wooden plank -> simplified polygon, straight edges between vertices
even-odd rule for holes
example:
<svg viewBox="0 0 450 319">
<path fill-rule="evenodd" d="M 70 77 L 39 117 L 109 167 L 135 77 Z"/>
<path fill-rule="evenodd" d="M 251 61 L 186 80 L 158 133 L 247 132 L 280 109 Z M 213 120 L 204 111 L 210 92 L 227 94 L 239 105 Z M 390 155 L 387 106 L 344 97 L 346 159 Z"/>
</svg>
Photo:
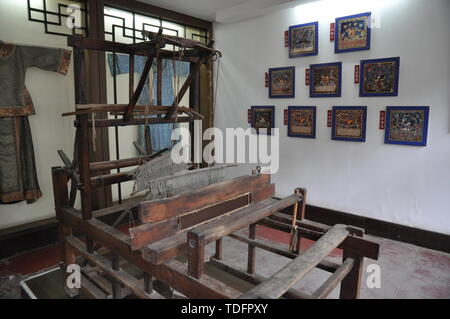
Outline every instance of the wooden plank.
<svg viewBox="0 0 450 319">
<path fill-rule="evenodd" d="M 72 208 L 66 207 L 63 208 L 64 220 L 67 225 L 71 226 L 100 242 L 109 249 L 117 253 L 123 258 L 140 268 L 145 272 L 151 273 L 153 277 L 165 283 L 190 298 L 216 298 L 221 299 L 236 298 L 239 294 L 239 292 L 212 278 L 206 275 L 197 280 L 187 275 L 187 265 L 176 260 L 172 260 L 160 265 L 154 265 L 144 260 L 139 251 L 133 252 L 130 249 L 129 240 L 128 236 L 96 219 L 82 220 L 80 211 Z"/>
<path fill-rule="evenodd" d="M 237 198 L 208 207 L 198 211 L 189 213 L 176 218 L 154 223 L 146 223 L 129 229 L 132 250 L 140 249 L 147 245 L 181 232 L 191 227 L 217 218 L 227 213 L 231 213 L 235 210 L 248 204 L 248 194 L 246 194 Z"/>
<path fill-rule="evenodd" d="M 129 289 L 138 297 L 144 299 L 150 299 L 150 297 L 145 291 L 142 283 L 132 276 L 118 267 L 118 262 L 116 262 L 115 269 L 113 269 L 111 262 L 106 258 L 99 254 L 95 252 L 93 254 L 89 254 L 86 249 L 85 245 L 80 240 L 73 236 L 69 236 L 66 241 L 87 259 L 91 262 L 98 266 L 115 280 L 119 282 Z M 118 294 L 114 292 L 114 282 L 113 285 L 113 294 Z"/>
<path fill-rule="evenodd" d="M 313 297 L 318 299 L 322 299 L 327 297 L 333 290 L 345 277 L 351 271 L 355 261 L 351 258 L 347 258 L 344 262 L 327 280 L 324 284 L 320 286 L 318 290 L 313 293 Z"/>
<path fill-rule="evenodd" d="M 124 172 L 108 174 L 103 175 L 95 176 L 91 178 L 91 186 L 94 188 L 115 184 L 132 180 L 133 176 L 132 171 L 128 171 L 130 172 Z"/>
<path fill-rule="evenodd" d="M 343 263 L 350 259 L 353 259 L 353 266 L 351 270 L 346 277 L 342 280 L 340 290 L 340 299 L 359 299 L 361 280 L 362 280 L 363 264 L 363 257 L 359 255 L 344 250 L 343 257 Z"/>
<path fill-rule="evenodd" d="M 345 239 L 343 243 L 338 246 L 339 249 L 347 250 L 371 259 L 378 260 L 380 245 L 377 243 L 367 239 L 361 238 L 351 235 Z M 300 227 L 299 232 L 301 232 L 302 237 L 312 240 L 316 240 L 323 236 L 321 232 L 309 230 L 309 232 L 307 227 L 314 225 L 318 225 L 318 223 L 309 224 L 312 222 L 306 220 L 298 221 L 296 225 Z M 290 219 L 285 223 L 277 221 L 268 218 L 259 222 L 260 224 L 268 227 L 280 230 L 286 232 L 290 233 L 290 224 L 289 226 Z"/>
<path fill-rule="evenodd" d="M 231 215 L 201 226 L 194 228 L 204 234 L 205 240 L 208 243 L 222 237 L 226 236 L 247 225 L 253 224 L 266 217 L 284 208 L 288 207 L 298 200 L 298 195 L 293 194 L 280 200 L 268 199 L 241 209 Z"/>
<path fill-rule="evenodd" d="M 91 298 L 94 299 L 108 299 L 107 295 L 100 289 L 97 287 L 92 283 L 83 275 L 81 275 L 81 290 Z"/>
<path fill-rule="evenodd" d="M 259 203 L 248 206 L 238 210 L 232 214 L 222 218 L 194 228 L 188 231 L 187 238 L 188 246 L 187 244 L 188 254 L 189 274 L 197 279 L 203 274 L 204 262 L 203 258 L 204 256 L 205 244 L 218 239 L 231 233 L 247 225 L 255 223 L 261 219 L 279 210 L 287 207 L 299 200 L 299 194 L 294 194 L 278 201 L 272 199 L 268 199 Z"/>
<path fill-rule="evenodd" d="M 248 282 L 252 284 L 257 285 L 267 280 L 268 279 L 256 273 L 250 274 L 242 269 L 231 265 L 228 263 L 219 260 L 213 257 L 211 257 L 209 264 L 230 274 L 240 279 Z M 291 288 L 283 294 L 283 297 L 291 299 L 311 299 L 314 298 L 310 295 L 297 290 L 292 288 Z"/>
<path fill-rule="evenodd" d="M 185 232 L 169 237 L 168 237 L 163 240 L 148 245 L 142 248 L 142 254 L 144 259 L 154 264 L 160 264 L 166 261 L 174 258 L 179 255 L 184 254 L 187 250 L 186 236 L 186 232 Z M 277 201 L 269 199 L 263 202 L 242 209 L 255 208 L 257 209 L 265 206 L 266 204 L 271 203 Z M 233 215 L 237 213 L 239 211 L 235 211 Z M 221 237 L 214 239 L 215 240 Z M 222 237 L 226 235 L 220 236 Z"/>
<path fill-rule="evenodd" d="M 345 225 L 335 225 L 312 246 L 287 265 L 269 279 L 241 296 L 240 298 L 256 298 L 275 299 L 281 296 L 290 288 L 316 266 L 319 262 L 336 248 L 349 234 L 349 233 Z"/>
<path fill-rule="evenodd" d="M 214 184 L 198 190 L 177 195 L 169 199 L 166 199 L 144 202 L 139 205 L 139 215 L 141 223 L 156 222 L 179 216 L 185 213 L 195 211 L 213 205 L 217 203 L 231 199 L 241 194 L 252 192 L 270 182 L 270 175 L 260 175 L 258 176 L 244 176 Z"/>
<path fill-rule="evenodd" d="M 252 239 L 232 233 L 234 234 L 227 235 L 232 238 L 248 244 L 252 244 L 253 246 L 273 253 L 287 258 L 294 259 L 298 257 L 298 254 L 292 252 L 287 249 L 282 245 L 277 243 L 262 239 Z M 334 272 L 338 269 L 340 265 L 326 260 L 322 260 L 316 267 L 320 269 L 324 270 L 328 272 Z"/>
</svg>

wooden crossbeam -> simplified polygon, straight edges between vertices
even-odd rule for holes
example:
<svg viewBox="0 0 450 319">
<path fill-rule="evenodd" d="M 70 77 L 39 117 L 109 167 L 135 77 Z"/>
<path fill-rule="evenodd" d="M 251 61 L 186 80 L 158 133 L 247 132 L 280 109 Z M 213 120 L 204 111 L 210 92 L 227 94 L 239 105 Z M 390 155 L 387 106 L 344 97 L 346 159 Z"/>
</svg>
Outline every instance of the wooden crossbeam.
<svg viewBox="0 0 450 319">
<path fill-rule="evenodd" d="M 246 193 L 251 193 L 261 187 L 270 183 L 270 175 L 264 174 L 256 176 L 243 176 L 210 185 L 199 190 L 180 194 L 171 198 L 151 201 L 141 203 L 139 207 L 139 217 L 141 223 L 156 222 L 179 216 L 186 213 L 202 209 L 220 202 L 225 201 Z"/>
<path fill-rule="evenodd" d="M 242 299 L 261 298 L 268 299 L 276 299 L 280 297 L 290 288 L 314 268 L 321 260 L 327 256 L 349 235 L 349 231 L 347 230 L 345 225 L 335 225 L 324 235 L 307 250 L 299 255 L 298 257 L 284 267 L 278 272 L 267 280 L 239 297 Z"/>
<path fill-rule="evenodd" d="M 212 206 L 177 217 L 159 222 L 143 224 L 129 229 L 132 250 L 140 249 L 147 245 L 182 232 L 196 225 L 218 218 L 239 208 L 248 205 L 249 201 L 249 193 L 235 198 Z"/>
<path fill-rule="evenodd" d="M 294 194 L 279 200 L 267 199 L 259 203 L 250 205 L 237 211 L 233 214 L 207 224 L 196 227 L 188 232 L 187 236 L 188 248 L 188 269 L 191 276 L 198 278 L 202 276 L 204 267 L 203 258 L 206 244 L 213 241 L 228 235 L 248 225 L 253 224 L 266 217 L 280 210 L 292 205 L 301 198 L 301 194 Z"/>
<path fill-rule="evenodd" d="M 83 220 L 80 211 L 69 207 L 62 208 L 64 222 L 69 226 L 100 242 L 107 248 L 118 253 L 121 257 L 140 268 L 145 272 L 151 273 L 153 277 L 167 284 L 183 294 L 190 298 L 236 298 L 240 293 L 234 289 L 209 276 L 204 276 L 200 279 L 196 279 L 187 275 L 187 268 L 185 264 L 176 260 L 172 260 L 157 266 L 150 263 L 144 260 L 139 251 L 134 252 L 130 251 L 129 236 L 112 227 L 107 225 L 96 219 Z"/>
<path fill-rule="evenodd" d="M 217 259 L 211 256 L 209 264 L 236 277 L 252 284 L 257 285 L 267 280 L 268 279 L 256 273 L 250 274 L 239 268 L 229 263 L 224 262 Z M 314 298 L 310 295 L 297 290 L 292 288 L 291 288 L 282 296 L 290 299 L 311 299 Z"/>
<path fill-rule="evenodd" d="M 352 269 L 354 265 L 354 259 L 348 257 L 343 263 L 327 280 L 319 289 L 314 292 L 313 296 L 318 299 L 322 299 L 327 297 L 333 290 L 347 275 Z"/>
<path fill-rule="evenodd" d="M 380 245 L 377 243 L 370 240 L 357 237 L 352 235 L 345 239 L 343 243 L 338 246 L 338 248 L 369 258 L 376 260 L 378 261 Z M 324 232 L 330 229 L 330 226 L 323 225 L 323 228 L 318 227 L 322 224 L 304 220 L 296 222 L 302 237 L 312 240 L 316 240 L 320 238 Z M 258 222 L 262 225 L 289 233 L 291 228 L 290 223 L 290 218 L 288 215 L 284 220 L 286 222 L 272 220 L 273 216 Z M 310 230 L 309 232 L 301 230 L 303 229 L 311 229 L 311 227 L 315 228 L 317 231 Z M 283 218 L 280 216 L 286 214 L 278 214 L 276 218 Z"/>
<path fill-rule="evenodd" d="M 282 245 L 262 239 L 252 239 L 241 236 L 233 233 L 229 235 L 229 237 L 254 246 L 259 248 L 287 258 L 294 259 L 298 257 L 298 254 L 292 252 L 287 249 L 285 249 Z M 324 270 L 328 272 L 334 272 L 338 269 L 340 265 L 326 260 L 322 260 L 317 266 L 317 268 Z"/>
</svg>

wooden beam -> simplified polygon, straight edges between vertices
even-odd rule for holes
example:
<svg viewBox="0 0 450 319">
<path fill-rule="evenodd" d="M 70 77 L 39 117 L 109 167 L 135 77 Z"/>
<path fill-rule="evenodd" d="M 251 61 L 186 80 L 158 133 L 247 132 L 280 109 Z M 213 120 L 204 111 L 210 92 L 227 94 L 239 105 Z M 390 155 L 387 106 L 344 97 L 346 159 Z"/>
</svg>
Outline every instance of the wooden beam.
<svg viewBox="0 0 450 319">
<path fill-rule="evenodd" d="M 253 246 L 273 253 L 287 258 L 294 259 L 298 257 L 298 254 L 290 252 L 288 249 L 286 249 L 279 244 L 262 239 L 252 239 L 232 233 L 234 234 L 227 235 L 232 238 L 248 244 L 252 244 Z M 322 260 L 316 267 L 320 269 L 324 270 L 328 272 L 333 272 L 341 266 L 331 261 Z"/>
<path fill-rule="evenodd" d="M 306 251 L 302 253 L 295 259 L 284 267 L 269 279 L 241 296 L 239 297 L 242 299 L 256 298 L 275 299 L 280 297 L 299 280 L 312 270 L 323 258 L 329 255 L 349 234 L 349 233 L 345 225 L 335 225 L 312 246 Z"/>
<path fill-rule="evenodd" d="M 109 249 L 117 253 L 123 258 L 140 268 L 145 272 L 149 272 L 154 277 L 170 286 L 190 298 L 225 298 L 236 298 L 240 293 L 215 279 L 205 275 L 200 279 L 195 279 L 187 275 L 187 265 L 176 260 L 172 260 L 160 265 L 154 265 L 148 262 L 143 259 L 140 251 L 131 252 L 129 242 L 129 236 L 112 227 L 107 225 L 96 219 L 82 220 L 80 211 L 72 208 L 67 207 L 63 208 L 64 222 L 99 242 Z"/>
<path fill-rule="evenodd" d="M 228 263 L 218 260 L 217 258 L 211 257 L 209 264 L 234 276 L 240 279 L 255 285 L 257 285 L 267 280 L 268 279 L 256 273 L 250 274 L 242 269 L 240 269 L 237 267 L 233 266 Z M 291 288 L 282 296 L 289 299 L 311 299 L 314 298 L 310 295 L 297 290 L 292 288 Z"/>
<path fill-rule="evenodd" d="M 189 76 L 186 79 L 182 87 L 179 91 L 174 99 L 174 100 L 170 109 L 166 115 L 166 119 L 170 119 L 178 106 L 184 95 L 196 77 L 199 72 L 202 63 L 202 59 L 199 58 L 197 62 L 194 64 L 193 68 L 191 68 Z"/>
<path fill-rule="evenodd" d="M 348 259 L 353 259 L 353 266 L 350 271 L 341 282 L 340 291 L 340 299 L 359 299 L 361 280 L 362 280 L 363 266 L 363 256 L 359 255 L 344 250 L 343 257 L 343 263 L 345 264 Z"/>
<path fill-rule="evenodd" d="M 135 106 L 141 94 L 143 88 L 146 82 L 146 80 L 151 69 L 154 57 L 154 56 L 150 54 L 147 58 L 146 62 L 139 81 L 135 91 L 134 91 L 133 95 L 130 99 L 127 109 L 123 118 L 123 121 L 128 121 L 131 117 L 133 109 Z M 156 54 L 160 51 L 158 47 Z"/>
<path fill-rule="evenodd" d="M 255 223 L 264 218 L 278 211 L 291 205 L 295 202 L 299 200 L 299 194 L 294 194 L 278 201 L 270 199 L 246 207 L 238 210 L 232 214 L 204 225 L 198 226 L 188 232 L 187 236 L 188 246 L 187 244 L 190 275 L 199 279 L 203 272 L 203 259 L 198 259 L 204 255 L 205 244 L 223 237 L 247 225 Z"/>
<path fill-rule="evenodd" d="M 380 245 L 377 243 L 370 240 L 361 238 L 352 235 L 347 237 L 343 243 L 338 246 L 338 248 L 352 252 L 362 256 L 376 260 L 378 260 Z M 326 228 L 322 228 L 322 232 L 310 230 L 307 228 L 312 225 L 318 225 L 318 223 L 310 224 L 310 221 L 304 220 L 296 222 L 299 227 L 299 231 L 303 237 L 312 240 L 317 240 L 322 236 L 323 232 L 328 230 L 330 226 L 326 226 Z M 290 233 L 290 219 L 285 223 L 273 220 L 268 218 L 259 222 L 262 225 L 289 233 Z"/>
<path fill-rule="evenodd" d="M 213 220 L 222 216 L 225 214 L 230 213 L 241 207 L 248 205 L 249 201 L 249 195 L 247 194 L 228 201 L 196 211 L 174 218 L 160 222 L 143 224 L 129 229 L 132 250 L 140 249 L 147 245 L 179 233 L 196 225 Z"/>
<path fill-rule="evenodd" d="M 169 199 L 156 200 L 142 203 L 139 206 L 139 216 L 141 223 L 156 222 L 179 216 L 183 214 L 211 206 L 219 202 L 226 201 L 246 193 L 250 193 L 263 186 L 269 184 L 270 180 L 270 175 L 261 175 L 257 176 L 244 176 L 214 184 L 198 190 L 186 193 L 180 194 Z"/>
<path fill-rule="evenodd" d="M 355 261 L 351 258 L 347 258 L 344 262 L 327 280 L 324 284 L 319 287 L 319 289 L 314 292 L 313 297 L 318 299 L 322 299 L 327 297 L 333 290 L 347 275 L 352 269 Z"/>
<path fill-rule="evenodd" d="M 119 282 L 124 286 L 128 288 L 138 297 L 142 299 L 150 299 L 150 295 L 145 292 L 144 287 L 141 282 L 126 272 L 120 269 L 115 270 L 111 267 L 111 263 L 108 259 L 97 253 L 89 254 L 86 249 L 85 244 L 75 237 L 71 236 L 66 238 L 66 242 L 74 248 L 87 259 L 91 262 L 98 266 L 115 280 Z"/>
<path fill-rule="evenodd" d="M 95 126 L 96 127 L 108 127 L 125 126 L 136 125 L 155 124 L 159 124 L 176 123 L 174 122 L 181 123 L 191 122 L 195 120 L 190 117 L 178 117 L 177 119 L 173 118 L 169 119 L 159 118 L 143 118 L 131 119 L 128 121 L 124 122 L 123 119 L 107 119 L 95 120 L 95 125 L 91 119 L 88 122 L 89 127 Z M 75 125 L 78 126 L 78 122 L 76 122 Z"/>
<path fill-rule="evenodd" d="M 298 195 L 293 194 L 280 200 L 268 199 L 241 209 L 237 211 L 233 214 L 207 224 L 196 227 L 196 230 L 204 234 L 205 240 L 208 244 L 210 242 L 228 235 L 246 226 L 256 222 L 292 204 L 299 199 Z"/>
<path fill-rule="evenodd" d="M 131 158 L 125 159 L 116 160 L 99 162 L 90 163 L 90 171 L 106 170 L 110 170 L 120 168 L 135 166 L 141 165 L 146 162 L 160 155 L 168 149 L 166 149 L 152 155 L 148 155 Z"/>
</svg>

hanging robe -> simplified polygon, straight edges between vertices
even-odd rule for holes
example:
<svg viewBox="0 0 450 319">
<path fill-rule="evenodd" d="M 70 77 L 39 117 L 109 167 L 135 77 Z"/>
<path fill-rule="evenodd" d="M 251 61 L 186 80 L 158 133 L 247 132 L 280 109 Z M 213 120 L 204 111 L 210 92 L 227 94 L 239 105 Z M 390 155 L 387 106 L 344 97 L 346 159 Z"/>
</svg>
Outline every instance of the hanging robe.
<svg viewBox="0 0 450 319">
<path fill-rule="evenodd" d="M 0 175 L 0 204 L 12 203 L 25 200 L 30 204 L 42 196 L 39 186 L 36 171 L 33 145 L 28 116 L 35 114 L 33 103 L 30 95 L 25 85 L 26 70 L 31 67 L 37 67 L 43 70 L 56 72 L 66 75 L 70 62 L 71 51 L 60 49 L 8 44 L 0 41 Z"/>
</svg>

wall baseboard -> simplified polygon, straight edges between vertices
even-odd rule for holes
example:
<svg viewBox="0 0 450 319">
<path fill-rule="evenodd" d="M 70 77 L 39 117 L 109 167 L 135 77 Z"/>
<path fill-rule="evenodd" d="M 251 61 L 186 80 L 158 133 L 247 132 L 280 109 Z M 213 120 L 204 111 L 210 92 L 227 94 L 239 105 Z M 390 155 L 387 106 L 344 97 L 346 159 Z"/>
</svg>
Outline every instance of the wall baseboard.
<svg viewBox="0 0 450 319">
<path fill-rule="evenodd" d="M 324 208 L 310 205 L 306 205 L 305 218 L 314 221 L 328 225 L 332 225 L 340 223 L 350 225 L 364 229 L 366 234 L 372 235 L 397 241 L 412 244 L 418 246 L 448 253 L 450 253 L 450 235 L 430 231 L 402 225 L 348 213 Z M 287 208 L 283 212 L 292 215 L 292 208 Z"/>
<path fill-rule="evenodd" d="M 308 205 L 306 207 L 305 218 L 314 221 L 329 225 L 333 225 L 339 223 L 346 224 L 365 229 L 366 234 L 372 235 L 415 245 L 422 247 L 444 252 L 450 253 L 450 235 L 415 228 L 370 218 L 324 208 Z M 51 218 L 37 222 L 2 230 L 0 230 L 0 260 L 27 251 L 47 246 L 56 243 L 58 239 L 57 222 L 55 218 Z M 121 214 L 119 213 L 101 217 L 105 223 L 110 224 Z M 287 208 L 281 212 L 291 214 L 293 208 Z"/>
</svg>

